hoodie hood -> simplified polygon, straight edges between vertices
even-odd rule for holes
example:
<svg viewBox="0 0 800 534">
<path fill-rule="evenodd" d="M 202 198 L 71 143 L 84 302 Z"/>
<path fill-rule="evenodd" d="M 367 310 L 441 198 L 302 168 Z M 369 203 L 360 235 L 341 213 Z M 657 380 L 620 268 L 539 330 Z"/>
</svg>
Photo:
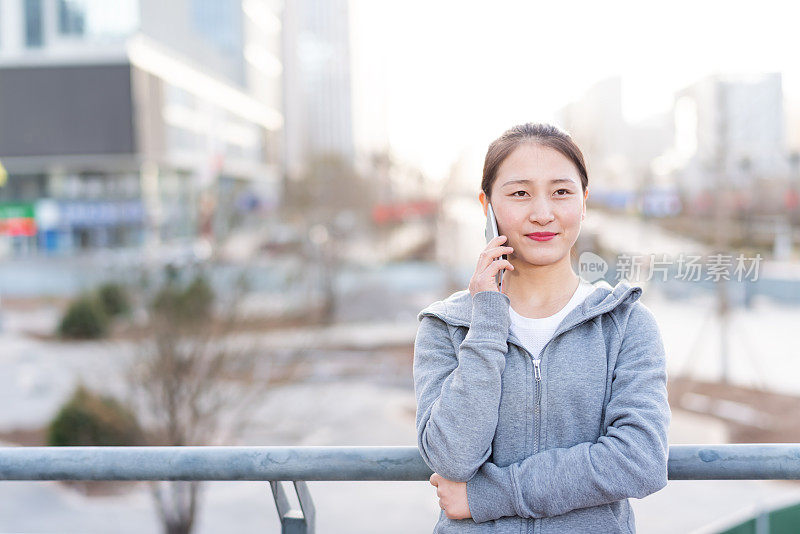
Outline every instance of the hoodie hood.
<svg viewBox="0 0 800 534">
<path fill-rule="evenodd" d="M 604 280 L 594 281 L 595 290 L 585 298 L 581 305 L 572 310 L 563 320 L 557 331 L 562 331 L 564 325 L 575 325 L 612 310 L 625 303 L 632 303 L 639 299 L 642 293 L 641 287 L 631 285 L 627 280 L 622 279 L 613 287 Z M 420 322 L 425 315 L 435 316 L 451 326 L 464 326 L 469 327 L 472 315 L 472 296 L 468 290 L 461 290 L 442 300 L 434 302 L 422 310 L 417 317 Z"/>
</svg>

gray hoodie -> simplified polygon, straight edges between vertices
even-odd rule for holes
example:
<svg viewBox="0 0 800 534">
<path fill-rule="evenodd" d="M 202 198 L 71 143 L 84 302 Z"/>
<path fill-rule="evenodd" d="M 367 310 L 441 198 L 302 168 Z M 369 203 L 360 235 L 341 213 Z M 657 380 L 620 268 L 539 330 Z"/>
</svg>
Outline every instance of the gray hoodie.
<svg viewBox="0 0 800 534">
<path fill-rule="evenodd" d="M 417 405 L 416 425 L 420 454 L 429 467 L 448 480 L 465 482 L 472 519 L 450 520 L 442 511 L 433 533 L 635 533 L 635 520 L 627 497 L 641 498 L 664 487 L 667 482 L 667 432 L 671 414 L 667 399 L 665 353 L 659 328 L 651 311 L 639 300 L 642 290 L 623 280 L 613 287 L 601 280 L 594 291 L 562 320 L 554 335 L 538 355 L 529 354 L 509 330 L 509 297 L 496 291 L 481 291 L 473 297 L 465 289 L 420 311 L 413 370 Z"/>
</svg>

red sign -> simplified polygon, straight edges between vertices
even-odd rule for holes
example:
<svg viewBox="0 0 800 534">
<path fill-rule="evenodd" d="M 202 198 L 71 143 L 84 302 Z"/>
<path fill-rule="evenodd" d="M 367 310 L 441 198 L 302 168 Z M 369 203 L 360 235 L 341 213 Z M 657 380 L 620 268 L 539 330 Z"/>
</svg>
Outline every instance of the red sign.
<svg viewBox="0 0 800 534">
<path fill-rule="evenodd" d="M 372 215 L 373 219 L 376 223 L 381 224 L 388 222 L 393 222 L 432 215 L 436 213 L 437 203 L 434 201 L 413 201 L 403 203 L 378 205 L 373 208 Z"/>
<path fill-rule="evenodd" d="M 32 218 L 11 218 L 7 219 L 0 219 L 0 235 L 19 236 L 34 236 L 37 232 L 35 220 Z"/>
</svg>

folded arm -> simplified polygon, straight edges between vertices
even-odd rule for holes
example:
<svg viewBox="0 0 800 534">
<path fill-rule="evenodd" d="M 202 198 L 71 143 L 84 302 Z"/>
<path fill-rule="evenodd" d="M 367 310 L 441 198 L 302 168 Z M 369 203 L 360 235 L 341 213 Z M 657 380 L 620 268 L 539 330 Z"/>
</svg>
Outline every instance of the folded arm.
<svg viewBox="0 0 800 534">
<path fill-rule="evenodd" d="M 421 321 L 415 342 L 413 371 L 417 404 L 416 426 L 419 450 L 423 459 L 430 468 L 448 480 L 462 482 L 470 480 L 491 455 L 491 445 L 497 425 L 501 388 L 501 379 L 504 368 L 509 324 L 507 295 L 494 291 L 482 291 L 473 296 L 472 322 L 467 335 L 456 353 L 447 325 L 436 317 L 424 316 Z"/>
</svg>

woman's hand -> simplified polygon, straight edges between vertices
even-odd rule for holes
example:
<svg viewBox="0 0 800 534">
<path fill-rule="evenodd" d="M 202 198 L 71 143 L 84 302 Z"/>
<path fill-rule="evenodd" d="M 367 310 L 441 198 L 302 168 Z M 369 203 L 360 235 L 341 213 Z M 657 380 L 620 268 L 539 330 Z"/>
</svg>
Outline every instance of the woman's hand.
<svg viewBox="0 0 800 534">
<path fill-rule="evenodd" d="M 507 260 L 501 260 L 493 261 L 504 254 L 512 253 L 514 248 L 506 246 L 499 246 L 507 240 L 506 235 L 500 235 L 489 242 L 484 250 L 480 255 L 475 272 L 472 277 L 469 284 L 469 290 L 472 296 L 481 291 L 499 291 L 495 277 L 498 272 L 502 269 L 514 270 L 513 265 Z"/>
<path fill-rule="evenodd" d="M 430 483 L 437 488 L 437 495 L 439 498 L 439 504 L 449 519 L 468 519 L 472 517 L 469 509 L 467 495 L 467 483 L 463 482 L 456 482 L 445 479 L 441 475 L 434 473 L 430 478 Z"/>
</svg>

